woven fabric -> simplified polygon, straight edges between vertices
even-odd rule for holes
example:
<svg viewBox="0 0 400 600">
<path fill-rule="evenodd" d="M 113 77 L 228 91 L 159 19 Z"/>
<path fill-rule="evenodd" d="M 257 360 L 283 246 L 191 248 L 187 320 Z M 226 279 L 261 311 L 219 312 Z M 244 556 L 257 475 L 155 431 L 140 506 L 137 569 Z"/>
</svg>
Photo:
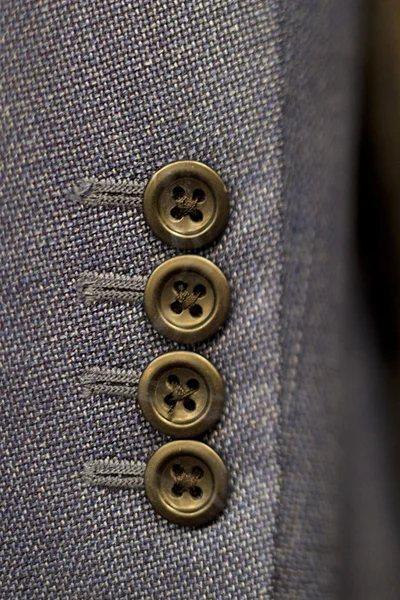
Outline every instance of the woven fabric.
<svg viewBox="0 0 400 600">
<path fill-rule="evenodd" d="M 348 502 L 345 489 L 346 458 L 343 442 L 347 419 L 346 404 L 350 400 L 346 391 L 350 374 L 347 368 L 348 356 L 344 341 L 349 318 L 349 298 L 355 291 L 348 289 L 349 270 L 352 260 L 354 185 L 360 78 L 359 61 L 361 2 L 344 0 L 295 0 L 287 4 L 284 31 L 287 99 L 283 122 L 285 185 L 283 197 L 285 230 L 284 234 L 285 262 L 284 270 L 283 313 L 282 432 L 280 448 L 282 471 L 277 549 L 277 598 L 284 600 L 302 600 L 346 597 L 343 590 L 344 548 L 345 508 Z"/>
<path fill-rule="evenodd" d="M 3 407 L 6 489 L 2 496 L 3 576 L 2 598 L 63 598 L 216 599 L 267 597 L 271 584 L 278 486 L 277 435 L 280 354 L 279 313 L 281 290 L 281 42 L 279 2 L 213 2 L 113 1 L 82 4 L 55 0 L 43 3 L 12 0 L 4 3 L 2 70 L 7 109 L 2 138 L 7 159 L 3 205 Z M 141 371 L 155 356 L 179 347 L 161 337 L 150 325 L 141 306 L 84 305 L 76 293 L 76 282 L 83 271 L 146 277 L 160 262 L 178 253 L 153 237 L 139 209 L 77 206 L 68 196 L 78 181 L 94 178 L 145 183 L 154 171 L 171 161 L 186 158 L 198 160 L 217 170 L 229 189 L 232 210 L 228 227 L 221 241 L 203 253 L 223 270 L 232 286 L 233 304 L 230 322 L 219 336 L 194 348 L 213 362 L 226 382 L 228 397 L 222 421 L 208 439 L 227 464 L 232 477 L 232 492 L 227 510 L 217 522 L 199 530 L 175 526 L 157 516 L 141 490 L 106 492 L 86 486 L 81 473 L 85 461 L 107 459 L 144 461 L 168 439 L 146 423 L 135 400 L 106 396 L 82 399 L 79 381 L 86 368 L 100 366 Z"/>
<path fill-rule="evenodd" d="M 289 551 L 290 564 L 278 559 L 276 541 L 287 550 L 299 531 L 286 517 L 297 499 L 290 491 L 281 497 L 281 441 L 281 418 L 282 365 L 287 334 L 281 338 L 281 319 L 307 292 L 307 277 L 283 296 L 283 276 L 298 279 L 293 265 L 283 273 L 285 253 L 283 183 L 285 164 L 293 155 L 283 154 L 284 42 L 302 37 L 283 27 L 285 13 L 280 0 L 238 2 L 217 0 L 173 2 L 109 0 L 83 4 L 63 1 L 4 0 L 3 5 L 3 45 L 0 68 L 6 98 L 1 143 L 6 161 L 2 206 L 2 321 L 1 325 L 2 409 L 5 484 L 1 499 L 1 599 L 156 599 L 259 600 L 273 597 L 277 584 L 300 590 L 306 576 L 314 581 L 307 599 L 332 598 L 332 589 L 324 590 L 323 577 L 332 577 L 332 560 L 311 563 L 319 544 L 309 546 L 306 557 Z M 215 169 L 227 185 L 232 208 L 228 227 L 220 241 L 201 253 L 221 267 L 231 284 L 233 302 L 229 323 L 213 340 L 189 348 L 206 356 L 221 372 L 227 388 L 227 401 L 220 425 L 204 439 L 221 455 L 231 473 L 232 491 L 227 509 L 215 523 L 196 530 L 170 524 L 154 513 L 142 490 L 107 491 L 87 486 L 82 475 L 83 463 L 101 460 L 144 461 L 168 439 L 148 425 L 133 398 L 104 395 L 82 398 L 80 379 L 87 368 L 129 369 L 139 372 L 158 354 L 180 348 L 160 336 L 148 323 L 142 305 L 83 304 L 75 288 L 83 271 L 144 278 L 164 260 L 179 253 L 153 237 L 138 206 L 80 206 L 71 201 L 71 192 L 81 180 L 128 181 L 138 190 L 159 167 L 178 159 L 196 159 Z M 303 125 L 318 149 L 318 128 L 324 122 L 332 136 L 348 105 L 341 101 L 316 124 L 312 109 Z M 311 498 L 315 479 L 305 477 L 303 496 L 309 513 L 320 515 L 320 496 Z M 340 142 L 320 160 L 319 182 L 337 161 Z M 316 426 L 319 432 L 306 447 L 306 455 L 318 451 L 318 444 L 329 427 L 324 416 Z M 290 401 L 306 412 L 310 401 L 304 384 L 298 397 L 293 389 Z M 327 102 L 350 92 L 340 79 L 327 90 Z M 326 235 L 322 204 L 311 224 L 317 235 Z M 327 373 L 337 346 L 316 345 L 327 357 L 323 367 Z M 348 55 L 328 58 L 325 65 L 329 72 L 332 60 L 340 72 Z M 302 322 L 309 346 L 318 323 Z M 305 199 L 312 161 L 300 173 Z M 305 527 L 299 534 L 303 542 L 321 531 Z M 310 208 L 318 200 L 320 186 L 309 188 Z M 327 191 L 326 204 L 335 202 L 337 187 Z M 329 515 L 336 498 L 321 500 Z M 337 223 L 327 251 L 337 247 Z M 312 274 L 316 278 L 325 270 L 321 258 Z M 334 444 L 324 447 L 319 459 L 322 465 Z M 279 521 L 285 524 L 285 539 L 277 537 Z M 332 22 L 326 42 L 331 45 L 336 23 Z M 299 1 L 300 28 L 307 25 Z M 340 2 L 341 18 L 347 19 L 346 3 Z M 336 311 L 334 299 L 327 309 L 332 319 Z M 320 0 L 315 6 L 330 6 L 336 3 Z M 324 28 L 318 48 L 325 47 Z M 302 110 L 292 118 L 305 121 Z"/>
</svg>

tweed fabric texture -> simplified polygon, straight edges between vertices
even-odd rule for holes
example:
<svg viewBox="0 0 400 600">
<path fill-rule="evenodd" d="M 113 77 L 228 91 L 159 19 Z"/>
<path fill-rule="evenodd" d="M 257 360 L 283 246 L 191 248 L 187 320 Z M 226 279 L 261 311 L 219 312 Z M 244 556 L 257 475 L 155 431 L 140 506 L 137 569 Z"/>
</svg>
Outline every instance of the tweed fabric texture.
<svg viewBox="0 0 400 600">
<path fill-rule="evenodd" d="M 66 599 L 257 599 L 271 597 L 274 566 L 274 546 L 279 485 L 278 437 L 281 346 L 279 334 L 281 301 L 282 235 L 281 193 L 282 189 L 281 123 L 282 107 L 282 12 L 278 0 L 242 2 L 214 0 L 177 2 L 112 0 L 87 3 L 52 1 L 4 0 L 2 13 L 3 46 L 0 70 L 6 95 L 1 142 L 6 162 L 2 206 L 2 408 L 5 488 L 1 497 L 2 569 L 1 599 Z M 141 490 L 106 491 L 86 486 L 81 473 L 84 462 L 108 459 L 144 461 L 167 439 L 145 422 L 135 400 L 105 395 L 81 398 L 79 381 L 86 368 L 103 367 L 141 371 L 155 356 L 179 347 L 161 338 L 148 323 L 141 305 L 84 305 L 75 290 L 82 271 L 146 277 L 161 261 L 178 254 L 153 237 L 138 207 L 76 206 L 68 195 L 80 180 L 131 181 L 134 189 L 145 184 L 152 173 L 167 163 L 181 159 L 201 160 L 217 171 L 228 187 L 232 207 L 229 225 L 221 240 L 202 253 L 224 271 L 232 287 L 233 305 L 230 319 L 222 334 L 194 348 L 214 363 L 225 380 L 228 396 L 221 424 L 206 439 L 225 461 L 233 479 L 229 505 L 218 521 L 199 530 L 175 526 L 157 516 Z"/>
</svg>

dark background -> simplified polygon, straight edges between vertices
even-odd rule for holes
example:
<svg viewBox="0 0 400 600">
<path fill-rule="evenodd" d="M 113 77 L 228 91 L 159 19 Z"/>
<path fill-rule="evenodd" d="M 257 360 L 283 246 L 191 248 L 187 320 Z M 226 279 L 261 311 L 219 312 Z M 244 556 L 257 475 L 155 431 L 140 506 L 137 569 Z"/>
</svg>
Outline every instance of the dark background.
<svg viewBox="0 0 400 600">
<path fill-rule="evenodd" d="M 390 447 L 397 471 L 400 476 L 400 2 L 396 0 L 371 0 L 365 30 L 365 45 L 363 93 L 363 118 L 360 131 L 357 214 L 357 253 L 363 288 L 374 333 L 387 379 L 388 395 L 381 400 L 387 403 L 387 422 Z"/>
<path fill-rule="evenodd" d="M 368 4 L 368 13 L 364 29 L 364 48 L 362 101 L 363 111 L 359 142 L 356 221 L 355 225 L 358 266 L 362 290 L 374 343 L 377 349 L 384 381 L 379 409 L 383 427 L 383 462 L 376 477 L 372 477 L 369 486 L 376 486 L 384 470 L 385 486 L 381 506 L 385 506 L 386 515 L 383 520 L 378 510 L 371 510 L 368 515 L 368 526 L 373 532 L 367 543 L 376 547 L 370 549 L 368 568 L 363 570 L 357 584 L 359 590 L 365 586 L 364 597 L 380 600 L 386 597 L 399 597 L 400 561 L 399 553 L 400 527 L 400 155 L 400 0 L 371 0 Z"/>
</svg>

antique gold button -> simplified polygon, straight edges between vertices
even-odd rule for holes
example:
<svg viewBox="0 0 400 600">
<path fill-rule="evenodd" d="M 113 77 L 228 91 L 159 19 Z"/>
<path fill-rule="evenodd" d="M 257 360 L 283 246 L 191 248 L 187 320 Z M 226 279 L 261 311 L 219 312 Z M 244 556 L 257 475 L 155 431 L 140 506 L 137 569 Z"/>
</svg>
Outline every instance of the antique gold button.
<svg viewBox="0 0 400 600">
<path fill-rule="evenodd" d="M 200 435 L 212 427 L 220 417 L 224 400 L 224 386 L 220 375 L 213 365 L 203 357 L 193 352 L 178 351 L 165 354 L 152 361 L 145 370 L 139 382 L 138 395 L 140 405 L 145 416 L 154 427 L 162 432 L 177 438 L 190 438 Z"/>
<path fill-rule="evenodd" d="M 228 283 L 224 275 L 216 265 L 204 258 L 192 255 L 185 255 L 172 258 L 158 266 L 151 275 L 146 285 L 144 297 L 144 304 L 147 315 L 154 327 L 162 334 L 171 340 L 183 343 L 194 343 L 204 340 L 214 334 L 221 328 L 227 317 L 230 304 L 230 291 Z"/>
<path fill-rule="evenodd" d="M 147 185 L 144 195 L 144 212 L 146 220 L 155 234 L 165 242 L 174 247 L 184 249 L 192 249 L 201 247 L 213 241 L 224 229 L 228 220 L 229 208 L 228 194 L 224 184 L 220 177 L 209 167 L 199 162 L 185 160 L 172 163 L 164 167 L 154 174 Z"/>
<path fill-rule="evenodd" d="M 155 510 L 166 519 L 176 524 L 199 526 L 212 520 L 222 511 L 227 501 L 229 486 L 228 472 L 223 462 L 216 452 L 201 442 L 190 440 L 170 442 L 157 450 L 150 459 L 147 465 L 145 473 L 145 485 L 146 493 Z"/>
</svg>

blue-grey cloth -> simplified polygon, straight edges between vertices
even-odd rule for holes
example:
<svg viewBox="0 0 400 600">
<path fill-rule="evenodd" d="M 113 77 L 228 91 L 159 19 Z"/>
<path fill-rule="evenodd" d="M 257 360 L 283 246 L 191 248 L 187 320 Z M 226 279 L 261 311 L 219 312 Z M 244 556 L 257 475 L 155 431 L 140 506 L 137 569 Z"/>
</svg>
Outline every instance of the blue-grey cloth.
<svg viewBox="0 0 400 600">
<path fill-rule="evenodd" d="M 3 1 L 1 66 L 4 100 L 1 142 L 5 165 L 1 220 L 2 315 L 1 344 L 3 475 L 0 598 L 5 599 L 198 600 L 288 598 L 315 600 L 335 598 L 338 590 L 340 497 L 337 493 L 341 428 L 339 421 L 345 398 L 338 373 L 350 196 L 351 143 L 354 133 L 356 0 L 230 1 L 215 0 L 172 2 L 159 0 L 78 2 L 9 0 Z M 168 439 L 146 423 L 135 401 L 105 395 L 83 398 L 79 381 L 87 366 L 142 370 L 152 358 L 179 346 L 161 337 L 150 325 L 140 305 L 83 305 L 75 289 L 82 271 L 147 276 L 160 262 L 179 253 L 153 237 L 139 209 L 75 206 L 68 194 L 80 179 L 98 177 L 144 184 L 154 171 L 171 161 L 188 158 L 204 162 L 216 170 L 227 184 L 232 208 L 228 228 L 219 241 L 200 253 L 213 261 L 225 272 L 232 289 L 233 304 L 229 322 L 221 334 L 192 348 L 213 361 L 226 382 L 228 397 L 220 425 L 204 439 L 220 454 L 231 472 L 232 494 L 223 515 L 214 523 L 198 529 L 172 525 L 157 515 L 141 490 L 104 491 L 86 486 L 81 474 L 84 461 L 108 458 L 145 461 Z"/>
</svg>

